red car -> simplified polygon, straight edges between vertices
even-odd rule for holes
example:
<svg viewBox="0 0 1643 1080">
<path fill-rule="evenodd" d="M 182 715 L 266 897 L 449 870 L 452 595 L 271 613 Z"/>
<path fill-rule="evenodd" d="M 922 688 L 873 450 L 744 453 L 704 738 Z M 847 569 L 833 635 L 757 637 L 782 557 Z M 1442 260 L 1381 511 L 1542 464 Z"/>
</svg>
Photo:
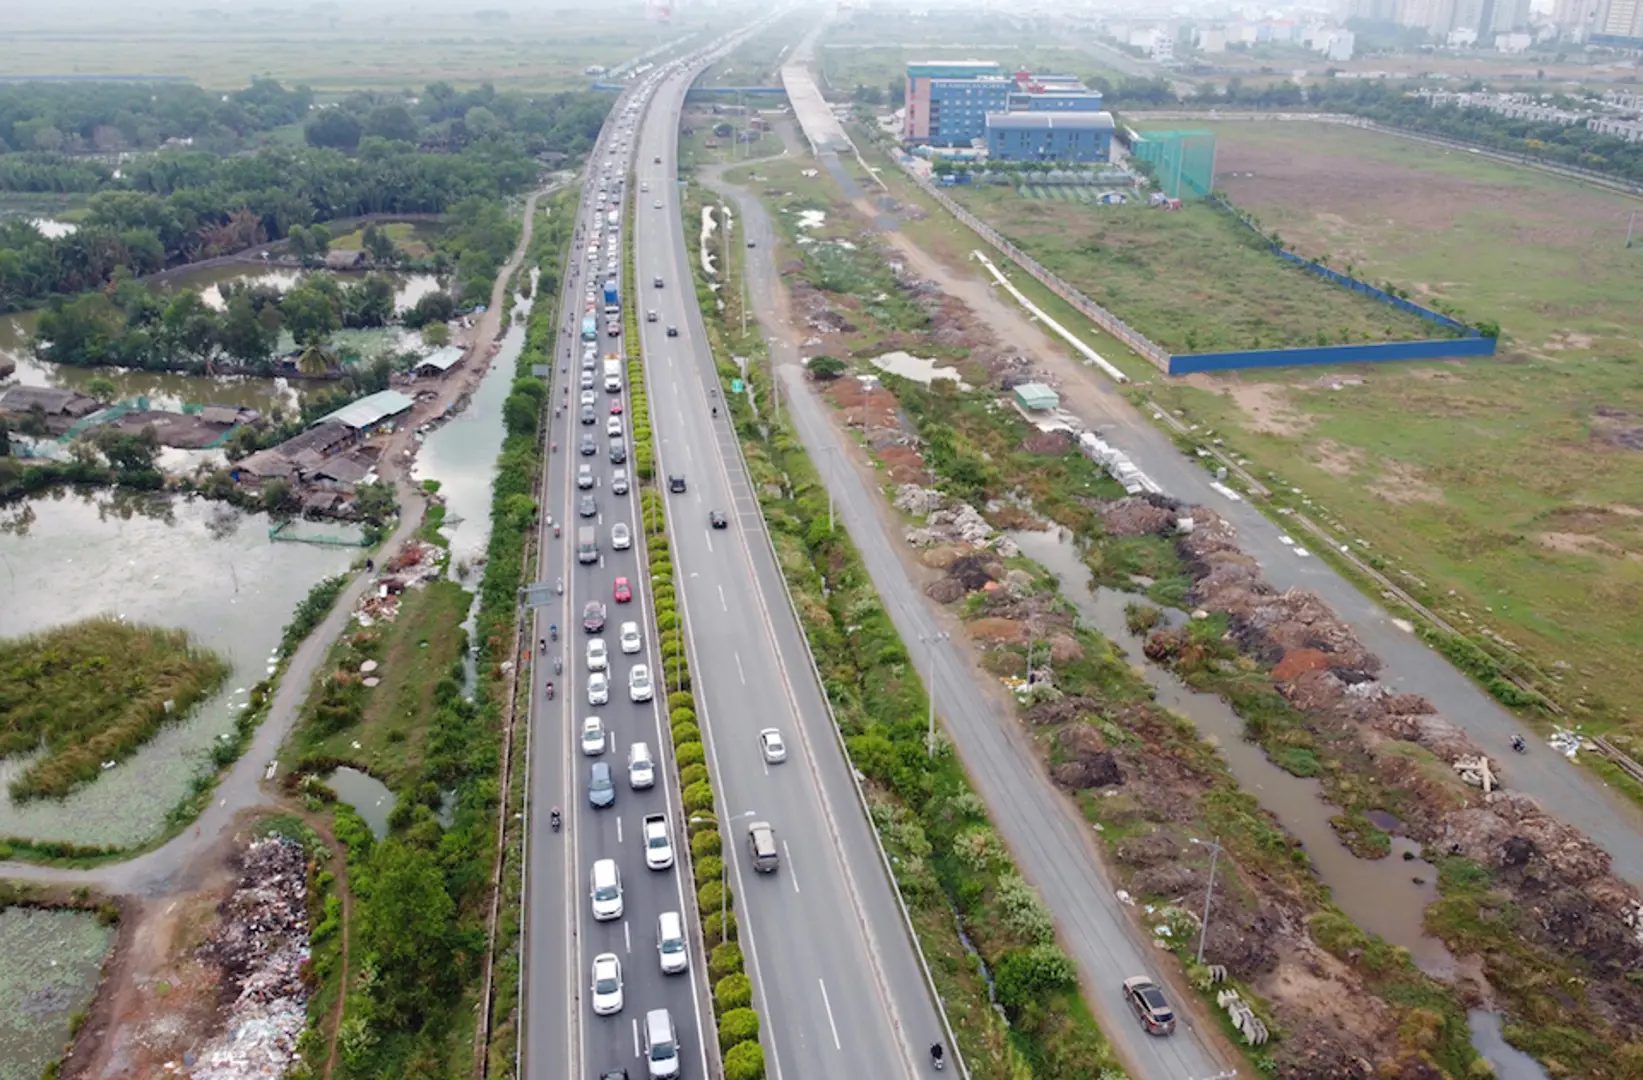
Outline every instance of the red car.
<svg viewBox="0 0 1643 1080">
<path fill-rule="evenodd" d="M 611 415 L 621 415 L 624 410 L 622 401 L 619 398 L 611 400 L 609 411 Z"/>
<path fill-rule="evenodd" d="M 619 577 L 615 580 L 614 587 L 614 598 L 617 603 L 626 603 L 631 601 L 632 597 L 630 586 L 627 578 L 623 577 Z"/>
</svg>

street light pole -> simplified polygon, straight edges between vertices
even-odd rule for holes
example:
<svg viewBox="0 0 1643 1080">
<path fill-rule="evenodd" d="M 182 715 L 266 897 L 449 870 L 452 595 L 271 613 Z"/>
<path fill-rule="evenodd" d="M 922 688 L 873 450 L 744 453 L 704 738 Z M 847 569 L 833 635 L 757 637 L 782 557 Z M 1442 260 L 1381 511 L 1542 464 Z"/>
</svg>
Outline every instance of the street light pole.
<svg viewBox="0 0 1643 1080">
<path fill-rule="evenodd" d="M 927 645 L 929 672 L 927 680 L 928 716 L 927 755 L 933 758 L 935 739 L 935 698 L 936 682 L 934 665 L 935 645 L 939 642 L 948 640 L 950 636 L 946 631 L 921 636 L 921 640 Z"/>
<path fill-rule="evenodd" d="M 1212 856 L 1203 915 L 1201 922 L 1200 940 L 1197 947 L 1196 963 L 1202 965 L 1215 879 L 1217 861 L 1222 848 L 1218 841 L 1206 841 L 1191 837 L 1190 842 L 1197 845 L 1211 847 Z"/>
</svg>

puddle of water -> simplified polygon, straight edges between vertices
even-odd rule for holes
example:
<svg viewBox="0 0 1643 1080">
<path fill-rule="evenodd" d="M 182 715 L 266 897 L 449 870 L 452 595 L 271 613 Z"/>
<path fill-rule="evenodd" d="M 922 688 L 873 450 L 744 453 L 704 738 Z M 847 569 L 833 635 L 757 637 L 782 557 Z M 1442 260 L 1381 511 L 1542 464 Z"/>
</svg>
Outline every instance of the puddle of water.
<svg viewBox="0 0 1643 1080">
<path fill-rule="evenodd" d="M 68 1037 L 72 1015 L 88 1007 L 100 980 L 101 966 L 114 941 L 115 928 L 101 926 L 93 914 L 75 911 L 42 910 L 16 907 L 0 909 L 0 1077 L 37 1077 L 59 1056 Z"/>
<path fill-rule="evenodd" d="M 15 636 L 101 614 L 185 630 L 229 659 L 231 672 L 222 692 L 177 724 L 168 726 L 130 759 L 67 799 L 14 805 L 4 793 L 10 780 L 28 764 L 19 758 L 0 761 L 0 834 L 95 844 L 137 845 L 163 828 L 165 814 L 186 792 L 213 740 L 230 730 L 254 683 L 262 679 L 296 605 L 319 580 L 345 570 L 356 550 L 268 540 L 269 519 L 205 501 L 126 500 L 102 491 L 91 497 L 64 491 L 11 505 L 0 516 L 0 636 Z"/>
<path fill-rule="evenodd" d="M 368 825 L 377 840 L 385 839 L 389 830 L 388 821 L 396 803 L 396 796 L 381 780 L 359 770 L 344 765 L 324 777 L 324 783 L 336 793 L 340 802 L 350 805 Z"/>
<path fill-rule="evenodd" d="M 1503 1020 L 1500 1014 L 1480 1009 L 1468 1011 L 1467 1017 L 1474 1047 L 1493 1067 L 1496 1080 L 1547 1080 L 1547 1073 L 1534 1058 L 1506 1042 L 1503 1035 Z"/>
<path fill-rule="evenodd" d="M 67 236 L 77 231 L 78 226 L 72 223 L 48 218 L 33 218 L 30 222 L 38 232 L 48 239 L 55 239 Z"/>
<path fill-rule="evenodd" d="M 439 495 L 446 503 L 446 522 L 441 531 L 450 543 L 452 577 L 457 577 L 465 565 L 473 571 L 488 546 L 493 479 L 503 439 L 502 409 L 515 375 L 515 366 L 525 339 L 524 325 L 514 323 L 507 331 L 499 351 L 465 409 L 426 436 L 418 452 L 413 474 L 415 480 L 432 479 L 440 482 Z"/>
<path fill-rule="evenodd" d="M 902 351 L 892 351 L 873 358 L 871 362 L 877 367 L 892 374 L 918 382 L 927 386 L 939 379 L 953 381 L 961 391 L 971 389 L 960 377 L 956 369 L 942 365 L 940 361 L 917 357 Z"/>
<path fill-rule="evenodd" d="M 1419 859 L 1419 844 L 1394 835 L 1391 855 L 1378 860 L 1360 859 L 1342 844 L 1328 821 L 1337 810 L 1321 798 L 1319 781 L 1295 776 L 1274 765 L 1260 747 L 1244 739 L 1244 723 L 1221 697 L 1192 690 L 1170 671 L 1144 657 L 1140 638 L 1128 632 L 1125 606 L 1145 598 L 1102 587 L 1089 588 L 1090 575 L 1066 531 L 1010 531 L 1023 554 L 1049 569 L 1061 581 L 1063 594 L 1075 605 L 1083 619 L 1125 652 L 1155 692 L 1157 704 L 1190 718 L 1200 734 L 1214 743 L 1237 781 L 1303 845 L 1322 881 L 1330 888 L 1335 903 L 1362 928 L 1410 951 L 1415 963 L 1430 974 L 1445 978 L 1454 972 L 1454 959 L 1442 942 L 1423 932 L 1423 910 L 1437 898 L 1435 867 Z"/>
</svg>

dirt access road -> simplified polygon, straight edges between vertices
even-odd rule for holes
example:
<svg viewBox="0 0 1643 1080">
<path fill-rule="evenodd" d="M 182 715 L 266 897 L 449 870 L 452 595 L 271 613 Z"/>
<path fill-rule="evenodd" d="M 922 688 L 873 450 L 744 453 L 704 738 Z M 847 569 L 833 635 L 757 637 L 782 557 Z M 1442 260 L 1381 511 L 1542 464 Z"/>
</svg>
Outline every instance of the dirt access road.
<svg viewBox="0 0 1643 1080">
<path fill-rule="evenodd" d="M 323 622 L 303 641 L 290 660 L 266 715 L 246 752 L 219 782 L 214 800 L 194 825 L 155 849 L 124 862 L 88 869 L 67 869 L 13 861 L 0 863 L 0 877 L 98 888 L 110 894 L 154 898 L 198 889 L 227 849 L 222 842 L 233 835 L 241 812 L 265 802 L 262 783 L 271 777 L 279 751 L 295 723 L 314 676 L 376 575 L 361 569 L 340 596 Z M 522 260 L 530 242 L 535 211 L 539 198 L 555 189 L 551 187 L 531 194 L 526 202 L 524 225 L 518 246 L 497 277 L 488 308 L 477 325 L 468 358 L 457 377 L 442 381 L 433 400 L 420 404 L 384 443 L 380 469 L 384 479 L 393 483 L 401 509 L 396 529 L 381 548 L 377 561 L 385 562 L 402 548 L 420 526 L 427 503 L 421 489 L 410 481 L 409 473 L 416 447 L 414 429 L 424 421 L 440 415 L 475 387 L 484 374 L 492 354 L 491 344 L 500 332 L 502 305 L 507 283 Z"/>
</svg>

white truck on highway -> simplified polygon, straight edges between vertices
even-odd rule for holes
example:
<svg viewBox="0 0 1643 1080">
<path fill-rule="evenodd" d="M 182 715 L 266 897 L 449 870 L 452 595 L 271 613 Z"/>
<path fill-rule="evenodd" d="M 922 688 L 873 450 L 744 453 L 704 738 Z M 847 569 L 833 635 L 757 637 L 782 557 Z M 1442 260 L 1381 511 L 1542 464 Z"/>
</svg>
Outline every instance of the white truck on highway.
<svg viewBox="0 0 1643 1080">
<path fill-rule="evenodd" d="M 618 225 L 619 221 L 619 212 L 614 209 L 607 212 L 606 219 L 608 225 L 614 227 Z"/>
<path fill-rule="evenodd" d="M 642 823 L 646 864 L 650 869 L 657 870 L 667 869 L 673 865 L 674 859 L 666 814 L 651 814 L 643 816 Z"/>
<path fill-rule="evenodd" d="M 622 388 L 622 361 L 618 358 L 608 356 L 604 359 L 603 366 L 604 389 L 609 393 L 619 393 Z"/>
</svg>

